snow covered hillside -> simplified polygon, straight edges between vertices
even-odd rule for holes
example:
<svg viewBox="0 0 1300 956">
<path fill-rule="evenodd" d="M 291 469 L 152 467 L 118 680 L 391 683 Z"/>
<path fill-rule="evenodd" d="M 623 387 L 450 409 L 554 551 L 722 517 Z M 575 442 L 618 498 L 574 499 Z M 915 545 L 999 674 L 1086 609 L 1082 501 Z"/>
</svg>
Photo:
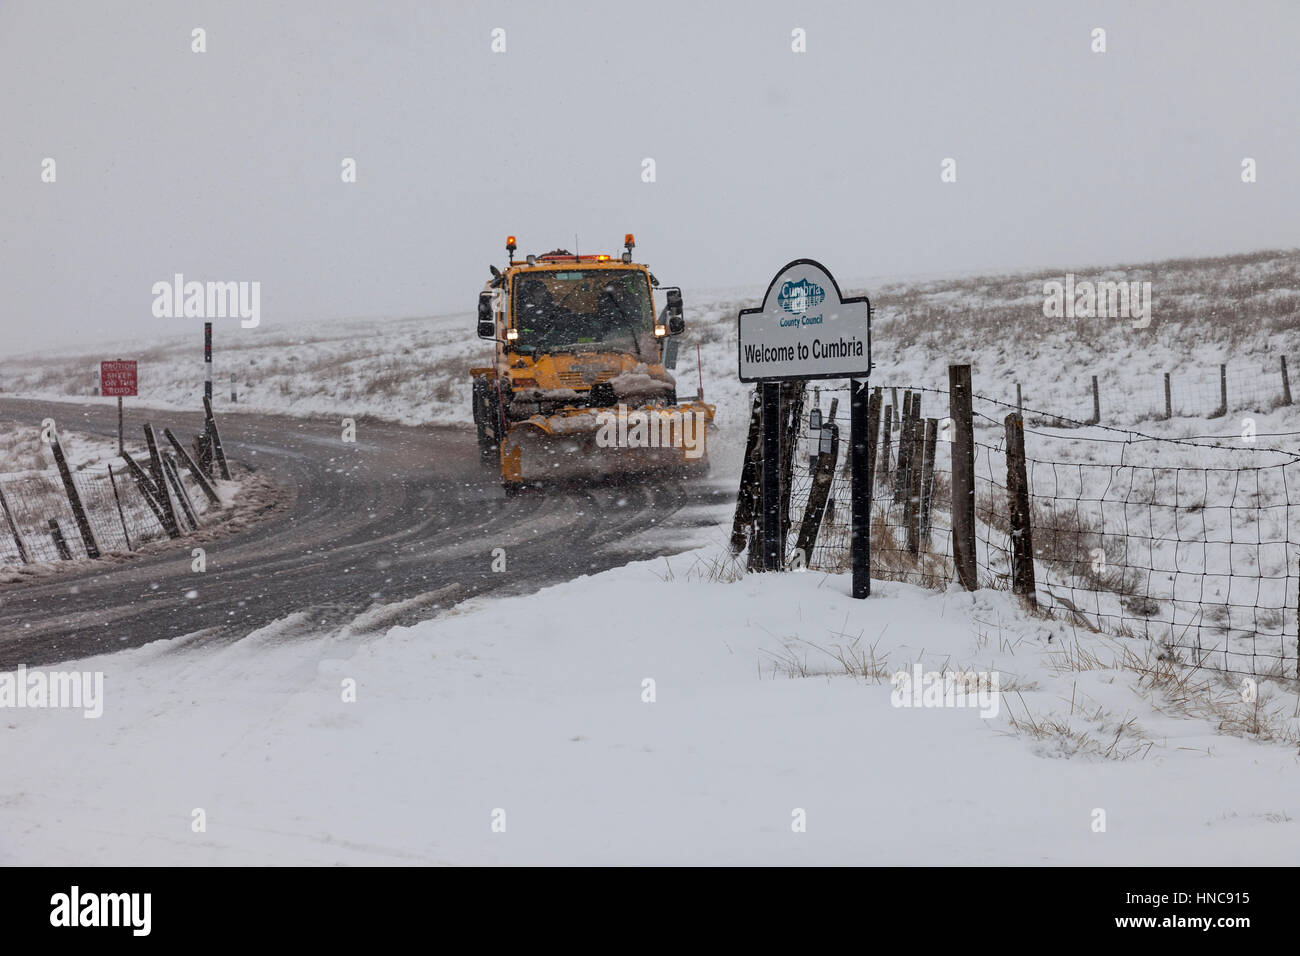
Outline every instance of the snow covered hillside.
<svg viewBox="0 0 1300 956">
<path fill-rule="evenodd" d="M 1091 376 L 1099 376 L 1104 424 L 1148 422 L 1164 411 L 1163 373 L 1171 373 L 1175 417 L 1205 418 L 1219 402 L 1219 365 L 1229 365 L 1229 410 L 1268 410 L 1281 397 L 1280 356 L 1300 354 L 1300 251 L 1290 251 L 1076 271 L 1080 279 L 1122 278 L 1153 283 L 1151 323 L 1140 330 L 1127 319 L 1054 319 L 1043 316 L 1043 285 L 1067 271 L 983 277 L 854 283 L 852 263 L 825 263 L 839 274 L 845 294 L 867 294 L 873 299 L 875 384 L 946 387 L 949 363 L 973 363 L 976 392 L 1012 402 L 1019 382 L 1025 406 L 1083 420 L 1092 413 Z M 467 312 L 433 317 L 335 321 L 278 328 L 270 315 L 257 330 L 217 324 L 214 348 L 215 405 L 224 413 L 245 408 L 302 415 L 373 416 L 409 424 L 469 422 L 469 367 L 486 360 L 490 348 L 475 337 L 473 315 Z M 0 394 L 91 399 L 97 362 L 111 352 L 140 360 L 141 404 L 192 409 L 198 406 L 203 379 L 201 326 L 172 319 L 149 344 L 125 342 L 109 348 L 15 357 L 0 362 Z M 719 402 L 718 430 L 725 440 L 745 422 L 744 388 L 736 379 L 735 321 L 738 309 L 756 306 L 777 263 L 742 290 L 686 290 L 687 333 L 681 338 L 677 373 L 684 395 L 693 393 L 702 370 L 706 399 Z M 230 374 L 236 376 L 237 403 L 230 403 Z M 469 280 L 467 302 L 478 287 Z"/>
</svg>

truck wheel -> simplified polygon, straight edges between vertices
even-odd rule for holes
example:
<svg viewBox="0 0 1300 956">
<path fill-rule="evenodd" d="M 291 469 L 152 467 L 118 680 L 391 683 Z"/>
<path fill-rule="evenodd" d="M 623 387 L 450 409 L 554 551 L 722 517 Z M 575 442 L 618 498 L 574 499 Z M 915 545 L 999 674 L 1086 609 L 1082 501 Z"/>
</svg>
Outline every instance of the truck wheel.
<svg viewBox="0 0 1300 956">
<path fill-rule="evenodd" d="M 490 429 L 490 424 L 493 420 L 490 391 L 483 382 L 475 382 L 473 390 L 473 415 L 476 426 L 480 463 L 484 468 L 495 469 L 499 466 L 499 453 L 498 444 Z"/>
<path fill-rule="evenodd" d="M 498 465 L 498 455 L 496 442 L 492 438 L 484 423 L 479 423 L 477 427 L 480 464 L 486 469 L 496 469 Z"/>
</svg>

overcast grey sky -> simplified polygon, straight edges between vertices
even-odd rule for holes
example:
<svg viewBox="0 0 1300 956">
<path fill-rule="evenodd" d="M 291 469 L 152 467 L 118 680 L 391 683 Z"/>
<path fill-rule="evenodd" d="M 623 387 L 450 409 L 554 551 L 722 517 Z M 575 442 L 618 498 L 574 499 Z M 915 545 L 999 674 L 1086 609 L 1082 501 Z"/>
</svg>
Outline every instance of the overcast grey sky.
<svg viewBox="0 0 1300 956">
<path fill-rule="evenodd" d="M 0 330 L 8 352 L 67 342 L 173 333 L 194 320 L 153 318 L 151 285 L 181 271 L 188 279 L 262 282 L 260 335 L 312 318 L 467 312 L 510 232 L 527 252 L 562 246 L 615 253 L 628 230 L 661 280 L 688 287 L 752 286 L 758 297 L 779 266 L 800 255 L 820 259 L 841 279 L 1015 268 L 1053 268 L 1296 245 L 1300 221 L 1299 6 L 1296 2 L 928 3 L 657 2 L 653 3 L 244 2 L 0 0 L 0 278 Z M 1241 183 L 1242 157 L 1258 160 L 1258 183 Z M 957 183 L 939 181 L 944 157 L 957 159 Z M 1107 53 L 1090 51 L 1092 28 L 1106 28 Z M 357 183 L 341 182 L 342 158 L 357 159 Z M 206 29 L 207 53 L 190 52 L 193 28 Z M 57 182 L 41 182 L 43 158 L 56 159 Z M 805 29 L 807 53 L 791 52 L 793 28 Z M 492 53 L 492 29 L 506 30 L 506 53 Z M 655 159 L 656 182 L 641 181 L 645 157 Z"/>
</svg>

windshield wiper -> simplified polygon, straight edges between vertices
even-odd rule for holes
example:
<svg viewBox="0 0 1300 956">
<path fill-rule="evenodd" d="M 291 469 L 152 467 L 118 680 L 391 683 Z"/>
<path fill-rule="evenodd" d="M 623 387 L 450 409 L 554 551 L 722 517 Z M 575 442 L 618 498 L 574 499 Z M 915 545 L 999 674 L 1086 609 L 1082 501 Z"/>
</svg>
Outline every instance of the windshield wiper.
<svg viewBox="0 0 1300 956">
<path fill-rule="evenodd" d="M 630 322 L 630 318 L 614 296 L 609 287 L 607 286 L 602 294 L 608 297 L 618 310 L 622 317 Z"/>
</svg>

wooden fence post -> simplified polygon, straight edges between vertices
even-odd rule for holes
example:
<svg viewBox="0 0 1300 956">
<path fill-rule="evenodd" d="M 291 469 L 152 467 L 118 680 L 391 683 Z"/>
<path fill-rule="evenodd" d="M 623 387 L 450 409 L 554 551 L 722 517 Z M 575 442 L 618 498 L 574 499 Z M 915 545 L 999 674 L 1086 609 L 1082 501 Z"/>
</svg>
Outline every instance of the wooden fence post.
<svg viewBox="0 0 1300 956">
<path fill-rule="evenodd" d="M 81 500 L 57 435 L 54 434 L 50 443 L 59 472 L 82 540 L 89 558 L 96 559 L 100 557 L 100 552 Z"/>
<path fill-rule="evenodd" d="M 781 457 L 781 542 L 780 567 L 771 570 L 783 570 L 785 566 L 785 550 L 792 521 L 790 510 L 793 481 L 793 464 L 801 427 L 806 397 L 805 381 L 783 383 L 782 394 L 782 413 L 781 417 L 782 433 L 780 441 Z"/>
<path fill-rule="evenodd" d="M 199 523 L 191 501 L 181 481 L 173 459 L 165 456 L 162 461 L 164 473 L 180 505 L 185 518 L 188 523 L 193 530 L 199 530 Z"/>
<path fill-rule="evenodd" d="M 1172 417 L 1171 382 L 1171 377 L 1169 372 L 1165 372 L 1164 377 L 1165 411 L 1165 419 L 1169 421 Z"/>
<path fill-rule="evenodd" d="M 905 508 L 908 549 L 913 556 L 918 555 L 920 550 L 923 483 L 923 466 L 924 432 L 925 424 L 921 416 L 921 396 L 918 391 L 913 401 L 908 472 L 908 486 L 907 503 Z"/>
<path fill-rule="evenodd" d="M 1023 420 L 1015 414 L 1008 414 L 1005 419 L 1006 441 L 1007 487 L 1011 533 L 1011 547 L 1013 591 L 1025 597 L 1032 606 L 1037 607 L 1030 502 L 1025 453 Z"/>
<path fill-rule="evenodd" d="M 144 499 L 169 537 L 174 538 L 179 537 L 179 530 L 172 521 L 170 524 L 167 515 L 159 501 L 159 490 L 153 484 L 147 473 L 143 469 L 129 454 L 124 452 L 122 456 Z"/>
<path fill-rule="evenodd" d="M 49 518 L 48 524 L 53 542 L 60 559 L 66 561 L 72 560 L 72 554 L 69 546 L 63 534 L 57 518 Z"/>
<path fill-rule="evenodd" d="M 898 503 L 903 502 L 908 485 L 907 478 L 907 462 L 910 451 L 910 437 L 909 432 L 913 395 L 911 391 L 905 389 L 904 393 L 902 411 L 899 422 L 899 431 L 897 464 L 893 484 L 893 502 Z"/>
<path fill-rule="evenodd" d="M 1100 406 L 1098 376 L 1091 376 L 1091 382 L 1093 402 L 1093 413 L 1092 418 L 1085 424 L 1094 425 L 1100 423 Z"/>
<path fill-rule="evenodd" d="M 1290 387 L 1286 356 L 1284 355 L 1280 357 L 1281 364 L 1282 386 L 1282 404 L 1288 406 L 1292 404 L 1292 399 Z"/>
<path fill-rule="evenodd" d="M 891 439 L 894 417 L 894 405 L 886 405 L 884 411 L 882 436 L 878 474 L 882 478 L 882 482 L 890 477 Z"/>
<path fill-rule="evenodd" d="M 0 486 L 0 508 L 3 512 L 7 522 L 21 561 L 25 564 L 31 563 L 30 557 L 6 498 L 2 486 Z"/>
<path fill-rule="evenodd" d="M 949 370 L 950 396 L 950 416 L 954 429 L 952 455 L 953 558 L 958 582 L 968 590 L 974 590 L 978 587 L 976 553 L 973 413 L 971 373 L 971 365 L 950 365 Z"/>
<path fill-rule="evenodd" d="M 198 466 L 169 428 L 164 428 L 164 435 L 191 473 L 211 504 L 221 507 L 221 498 Z"/>
<path fill-rule="evenodd" d="M 204 404 L 207 427 L 207 432 L 212 448 L 213 455 L 220 472 L 222 479 L 227 480 L 231 478 L 222 442 L 212 409 L 210 398 L 205 397 Z"/>
<path fill-rule="evenodd" d="M 1227 391 L 1226 365 L 1220 365 L 1220 386 L 1221 396 L 1219 408 L 1209 417 L 1213 418 L 1226 416 L 1228 408 Z"/>
<path fill-rule="evenodd" d="M 751 399 L 751 415 L 734 515 L 730 545 L 731 553 L 736 556 L 745 548 L 754 517 L 758 484 L 758 445 L 760 429 L 760 391 L 756 386 Z"/>
<path fill-rule="evenodd" d="M 146 422 L 143 427 L 150 459 L 150 467 L 153 483 L 157 491 L 157 500 L 167 518 L 163 526 L 172 538 L 180 537 L 181 531 L 169 491 L 155 434 L 151 424 Z"/>
<path fill-rule="evenodd" d="M 927 552 L 930 547 L 931 514 L 934 482 L 934 472 L 938 424 L 937 419 L 928 418 L 925 425 L 921 481 L 922 487 L 920 539 Z"/>
<path fill-rule="evenodd" d="M 208 478 L 212 479 L 214 475 L 210 446 L 205 432 L 194 436 L 193 443 L 195 460 Z"/>
</svg>

